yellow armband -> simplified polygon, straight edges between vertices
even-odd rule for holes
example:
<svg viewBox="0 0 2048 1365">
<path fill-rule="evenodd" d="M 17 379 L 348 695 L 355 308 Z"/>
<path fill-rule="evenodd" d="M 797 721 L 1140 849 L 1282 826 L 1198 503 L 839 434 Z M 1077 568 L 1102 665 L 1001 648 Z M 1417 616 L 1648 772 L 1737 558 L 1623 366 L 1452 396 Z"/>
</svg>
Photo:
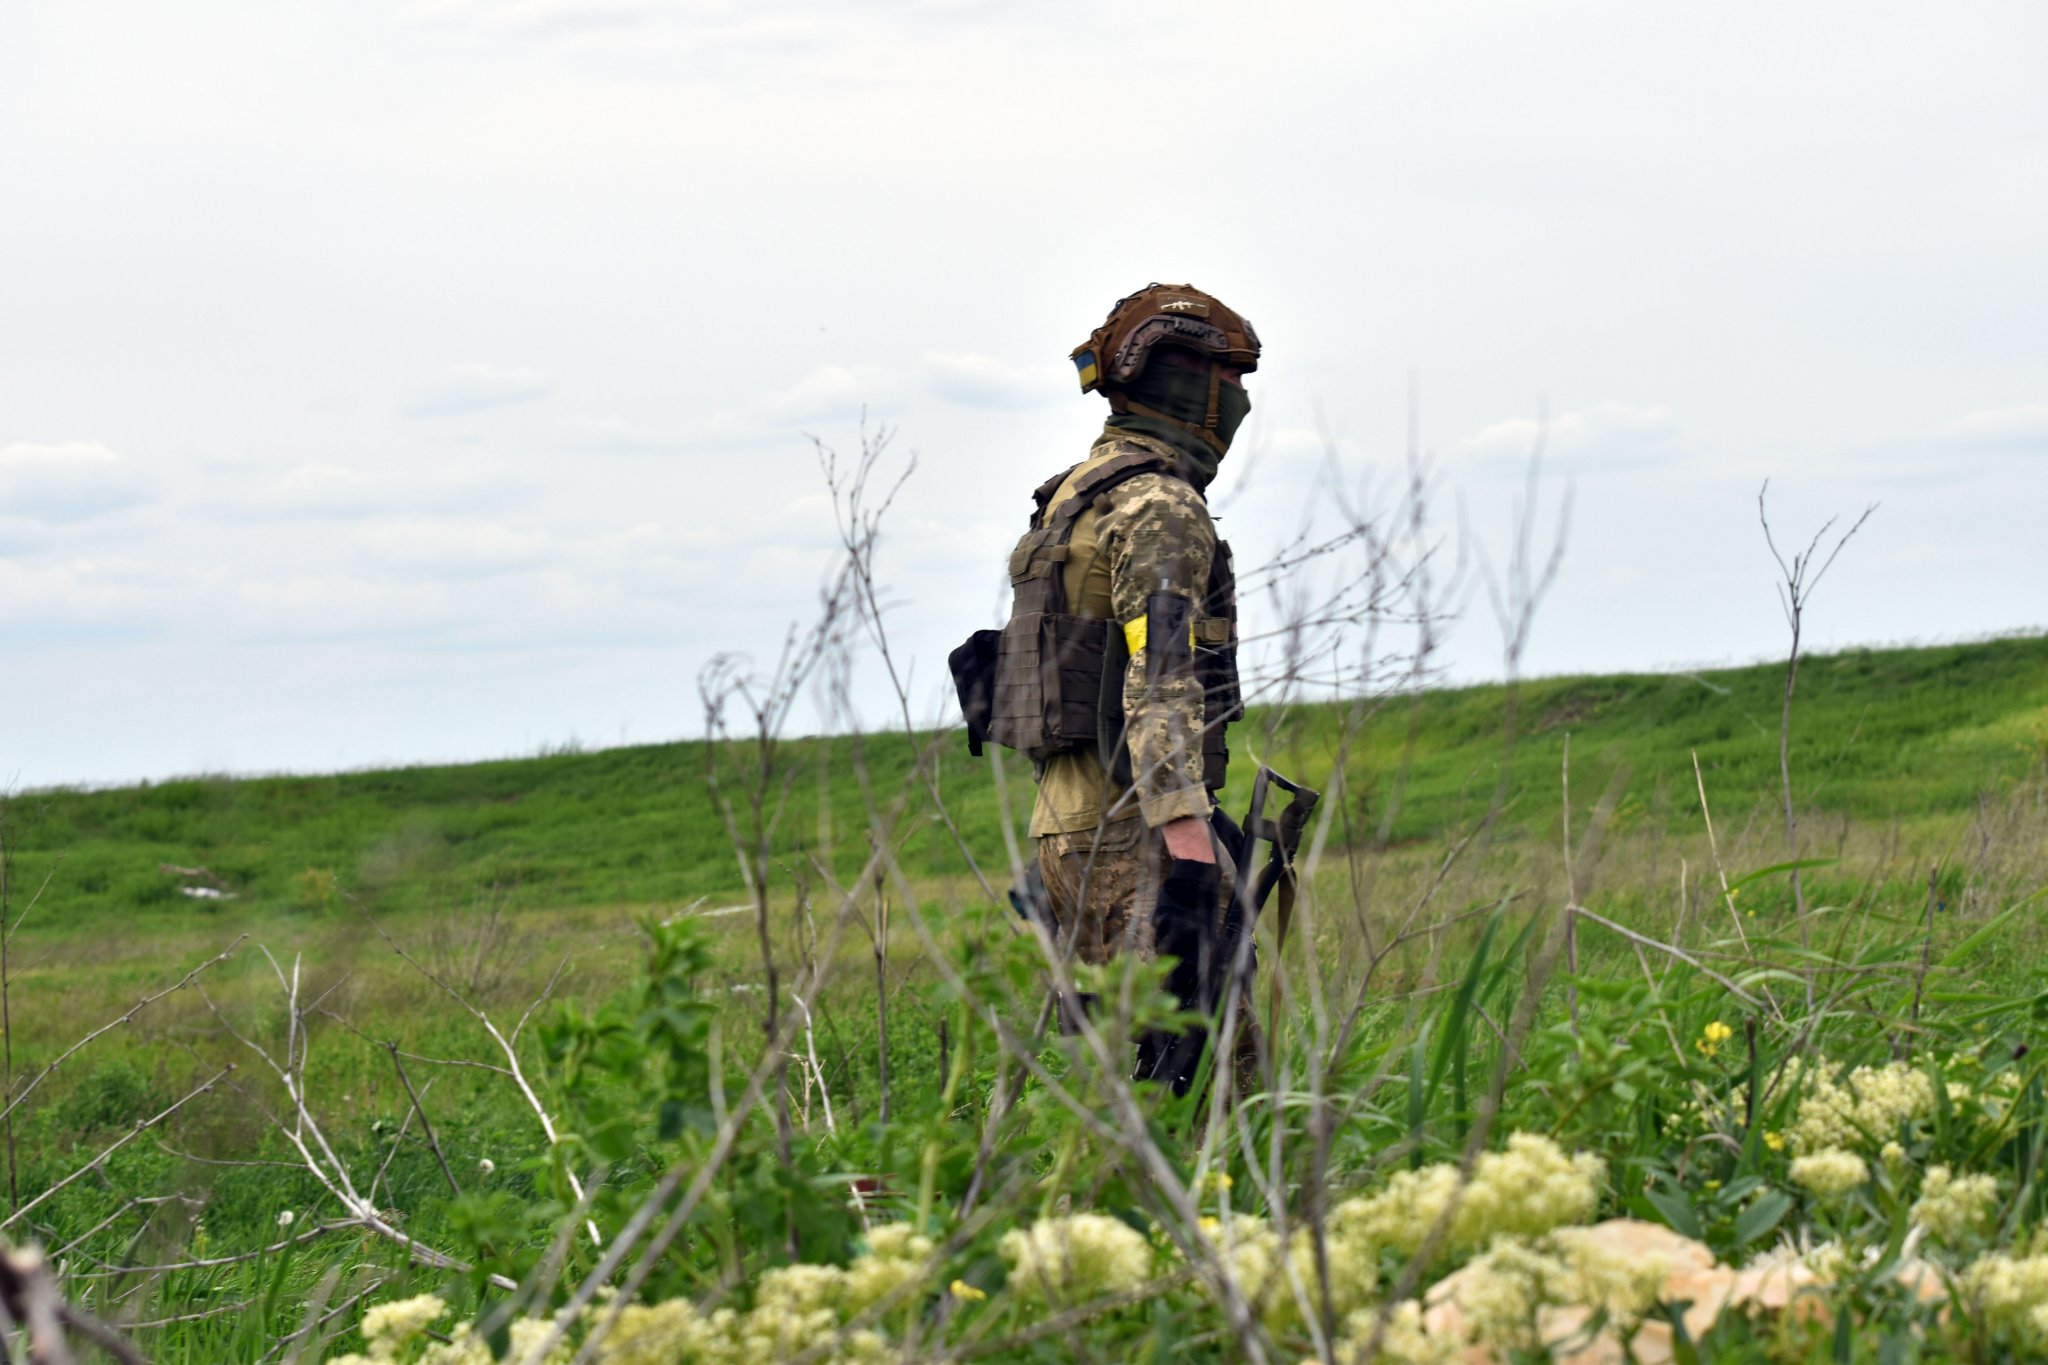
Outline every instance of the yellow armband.
<svg viewBox="0 0 2048 1365">
<path fill-rule="evenodd" d="M 1148 617 L 1142 614 L 1122 624 L 1122 629 L 1129 653 L 1135 655 L 1145 648 L 1148 637 Z M 1197 630 L 1194 621 L 1190 619 L 1189 628 L 1190 651 L 1194 650 L 1197 640 Z"/>
</svg>

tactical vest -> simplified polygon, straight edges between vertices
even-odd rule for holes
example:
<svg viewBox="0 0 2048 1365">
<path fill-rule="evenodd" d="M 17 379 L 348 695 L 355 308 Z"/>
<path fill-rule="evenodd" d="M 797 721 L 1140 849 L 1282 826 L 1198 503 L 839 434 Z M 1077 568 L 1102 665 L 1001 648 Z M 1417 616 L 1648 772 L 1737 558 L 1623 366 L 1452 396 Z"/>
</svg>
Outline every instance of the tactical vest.
<svg viewBox="0 0 2048 1365">
<path fill-rule="evenodd" d="M 1013 593 L 1010 619 L 1001 631 L 978 631 L 948 657 L 975 755 L 989 739 L 1041 763 L 1055 755 L 1093 747 L 1106 769 L 1127 786 L 1132 780 L 1124 736 L 1123 690 L 1129 654 L 1120 622 L 1072 614 L 1066 596 L 1064 571 L 1076 522 L 1090 506 L 1106 511 L 1108 491 L 1142 473 L 1179 474 L 1169 457 L 1149 452 L 1126 452 L 1087 472 L 1064 501 L 1046 510 L 1073 470 L 1072 466 L 1035 489 L 1031 526 L 1008 561 Z M 1199 607 L 1194 643 L 1195 671 L 1204 691 L 1203 769 L 1205 786 L 1214 791 L 1224 786 L 1228 756 L 1225 727 L 1244 715 L 1237 668 L 1236 595 L 1230 548 L 1219 539 Z"/>
</svg>

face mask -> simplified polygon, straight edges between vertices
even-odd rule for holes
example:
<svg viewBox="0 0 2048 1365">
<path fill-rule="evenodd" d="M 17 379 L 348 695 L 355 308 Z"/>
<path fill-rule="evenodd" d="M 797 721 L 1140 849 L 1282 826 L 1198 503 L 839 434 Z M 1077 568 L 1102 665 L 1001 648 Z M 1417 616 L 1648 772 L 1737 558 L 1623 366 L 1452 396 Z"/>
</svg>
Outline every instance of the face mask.
<svg viewBox="0 0 2048 1365">
<path fill-rule="evenodd" d="M 1205 486 L 1214 476 L 1223 453 L 1195 429 L 1203 426 L 1208 410 L 1209 377 L 1206 373 L 1161 365 L 1151 365 L 1128 390 L 1129 400 L 1161 415 L 1133 413 L 1111 417 L 1110 426 L 1135 430 L 1169 443 L 1187 459 L 1188 471 L 1198 486 Z M 1218 419 L 1212 435 L 1226 448 L 1252 407 L 1250 398 L 1240 385 L 1218 384 Z"/>
<path fill-rule="evenodd" d="M 1218 419 L 1215 432 L 1226 447 L 1232 442 L 1236 433 L 1251 410 L 1252 405 L 1248 394 L 1242 386 L 1223 383 L 1218 388 Z"/>
</svg>

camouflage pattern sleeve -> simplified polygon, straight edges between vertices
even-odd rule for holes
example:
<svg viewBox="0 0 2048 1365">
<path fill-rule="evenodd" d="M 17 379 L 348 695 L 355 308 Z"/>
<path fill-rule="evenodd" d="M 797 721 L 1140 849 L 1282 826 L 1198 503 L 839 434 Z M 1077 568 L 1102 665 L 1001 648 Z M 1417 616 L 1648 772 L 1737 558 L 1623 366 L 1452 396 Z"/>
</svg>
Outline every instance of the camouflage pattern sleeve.
<svg viewBox="0 0 2048 1365">
<path fill-rule="evenodd" d="M 1099 529 L 1109 563 L 1112 615 L 1131 637 L 1131 623 L 1146 620 L 1150 596 L 1165 592 L 1188 600 L 1189 620 L 1197 618 L 1216 545 L 1213 521 L 1200 494 L 1187 481 L 1153 472 L 1134 477 L 1111 492 L 1109 507 L 1101 513 Z M 1146 825 L 1155 828 L 1180 817 L 1208 818 L 1211 802 L 1203 782 L 1202 740 L 1204 720 L 1204 689 L 1192 670 L 1149 679 L 1146 648 L 1133 647 L 1124 682 L 1126 732 L 1135 789 Z"/>
</svg>

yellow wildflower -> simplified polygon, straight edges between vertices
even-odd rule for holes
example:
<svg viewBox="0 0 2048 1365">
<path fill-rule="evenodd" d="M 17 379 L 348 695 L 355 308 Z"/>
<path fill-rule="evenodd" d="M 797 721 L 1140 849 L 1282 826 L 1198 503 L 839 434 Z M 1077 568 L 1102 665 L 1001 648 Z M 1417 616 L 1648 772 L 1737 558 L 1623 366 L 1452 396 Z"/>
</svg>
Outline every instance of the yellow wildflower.
<svg viewBox="0 0 2048 1365">
<path fill-rule="evenodd" d="M 986 1291 L 957 1278 L 949 1285 L 949 1292 L 957 1299 L 970 1302 L 982 1301 L 988 1297 Z"/>
<path fill-rule="evenodd" d="M 1733 1031 L 1730 1026 L 1719 1020 L 1709 1022 L 1704 1028 L 1701 1036 L 1696 1042 L 1695 1046 L 1702 1055 L 1710 1059 L 1716 1056 L 1723 1044 L 1733 1037 Z"/>
</svg>

